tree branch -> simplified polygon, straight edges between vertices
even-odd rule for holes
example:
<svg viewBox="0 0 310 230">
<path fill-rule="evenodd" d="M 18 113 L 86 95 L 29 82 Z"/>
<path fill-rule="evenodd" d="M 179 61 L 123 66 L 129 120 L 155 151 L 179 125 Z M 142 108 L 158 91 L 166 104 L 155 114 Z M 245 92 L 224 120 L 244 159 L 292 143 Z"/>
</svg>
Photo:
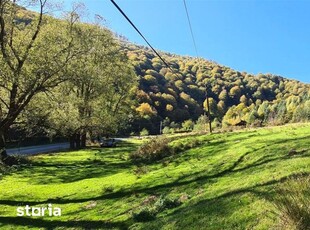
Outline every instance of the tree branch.
<svg viewBox="0 0 310 230">
<path fill-rule="evenodd" d="M 9 57 L 7 53 L 6 46 L 6 35 L 5 26 L 6 28 L 4 17 L 5 13 L 4 10 L 6 2 L 1 1 L 0 18 L 0 40 L 1 52 L 4 59 L 7 64 L 12 71 L 16 71 L 15 70 L 14 66 Z"/>
<path fill-rule="evenodd" d="M 4 104 L 7 109 L 9 109 L 9 105 L 1 98 L 0 97 L 0 101 Z"/>
<path fill-rule="evenodd" d="M 39 19 L 37 24 L 36 29 L 31 39 L 31 40 L 25 50 L 25 52 L 23 56 L 19 62 L 18 67 L 20 69 L 21 69 L 23 65 L 29 54 L 30 49 L 32 48 L 35 41 L 40 31 L 41 26 L 43 18 L 43 10 L 47 0 L 40 0 L 40 6 Z"/>
</svg>

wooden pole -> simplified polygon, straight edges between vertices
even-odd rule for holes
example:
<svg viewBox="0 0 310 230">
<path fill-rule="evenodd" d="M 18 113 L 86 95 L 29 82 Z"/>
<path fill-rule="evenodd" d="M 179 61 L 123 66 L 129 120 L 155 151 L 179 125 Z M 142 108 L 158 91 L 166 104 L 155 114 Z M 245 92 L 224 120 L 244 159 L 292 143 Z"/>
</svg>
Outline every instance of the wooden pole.
<svg viewBox="0 0 310 230">
<path fill-rule="evenodd" d="M 207 112 L 208 116 L 209 124 L 209 130 L 211 134 L 212 132 L 211 122 L 210 111 L 209 101 L 208 94 L 208 90 L 207 83 L 205 89 L 206 87 L 206 96 L 207 104 L 207 108 L 208 112 L 207 110 L 208 114 Z"/>
</svg>

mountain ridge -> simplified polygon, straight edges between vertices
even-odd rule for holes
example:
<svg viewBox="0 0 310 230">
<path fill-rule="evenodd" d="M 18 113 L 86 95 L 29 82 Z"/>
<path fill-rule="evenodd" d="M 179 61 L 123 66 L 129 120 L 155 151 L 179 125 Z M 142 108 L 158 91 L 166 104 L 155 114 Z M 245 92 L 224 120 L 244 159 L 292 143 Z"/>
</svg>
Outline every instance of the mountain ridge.
<svg viewBox="0 0 310 230">
<path fill-rule="evenodd" d="M 239 70 L 229 66 L 230 65 L 222 64 L 215 60 L 209 59 L 202 57 L 198 57 L 187 54 L 180 54 L 155 48 L 156 51 L 160 54 L 166 55 L 167 56 L 178 57 L 182 57 L 192 59 L 200 59 L 223 67 L 227 67 L 231 69 L 236 72 L 244 73 L 249 74 L 253 76 L 262 75 L 260 74 L 267 75 L 271 75 L 280 77 L 284 78 L 288 80 L 295 81 L 305 84 L 309 85 L 310 83 L 302 81 L 293 77 L 292 78 L 290 77 L 284 76 L 280 74 L 276 74 L 268 71 L 269 72 L 263 72 L 253 73 L 246 70 Z M 149 52 L 153 53 L 154 57 L 157 55 L 146 45 L 142 45 L 142 44 L 131 41 L 126 37 L 110 30 L 114 35 L 119 42 L 121 46 L 127 47 L 133 45 L 131 46 L 136 46 L 138 49 L 142 49 Z"/>
</svg>

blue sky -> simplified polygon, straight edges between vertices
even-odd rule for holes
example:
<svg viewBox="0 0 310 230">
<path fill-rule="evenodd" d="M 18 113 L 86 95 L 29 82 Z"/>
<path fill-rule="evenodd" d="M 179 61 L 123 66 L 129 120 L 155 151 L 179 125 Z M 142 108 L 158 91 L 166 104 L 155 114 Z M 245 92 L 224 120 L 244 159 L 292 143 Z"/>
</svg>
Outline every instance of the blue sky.
<svg viewBox="0 0 310 230">
<path fill-rule="evenodd" d="M 270 73 L 275 74 L 309 83 L 310 79 L 310 0 L 186 0 L 197 46 L 199 56 L 230 67 L 239 71 L 245 71 L 253 74 L 262 73 Z M 128 16 L 136 25 L 152 45 L 157 49 L 183 55 L 196 56 L 182 0 L 115 0 Z M 89 15 L 99 14 L 106 19 L 106 25 L 114 31 L 125 36 L 131 41 L 140 44 L 146 45 L 142 39 L 117 10 L 109 0 L 82 0 L 88 10 Z M 65 7 L 68 8 L 73 0 L 65 1 Z"/>
</svg>

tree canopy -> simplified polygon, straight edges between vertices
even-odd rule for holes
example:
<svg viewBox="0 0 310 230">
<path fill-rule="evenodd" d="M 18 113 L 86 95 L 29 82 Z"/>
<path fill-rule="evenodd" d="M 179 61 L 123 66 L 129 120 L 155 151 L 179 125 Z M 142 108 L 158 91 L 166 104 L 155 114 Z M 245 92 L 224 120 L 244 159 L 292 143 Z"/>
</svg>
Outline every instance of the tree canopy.
<svg viewBox="0 0 310 230">
<path fill-rule="evenodd" d="M 169 117 L 170 122 L 177 122 L 180 124 L 191 118 L 194 122 L 207 111 L 206 100 L 206 85 L 207 85 L 209 98 L 211 119 L 223 125 L 233 125 L 237 124 L 242 120 L 246 121 L 248 125 L 282 124 L 293 121 L 302 120 L 309 120 L 306 110 L 310 96 L 310 86 L 295 80 L 290 80 L 277 75 L 265 74 L 252 75 L 245 72 L 239 72 L 225 66 L 207 60 L 161 52 L 160 53 L 169 64 L 173 68 L 175 72 L 171 72 L 150 50 L 145 47 L 132 44 L 128 42 L 124 42 L 121 49 L 128 54 L 130 60 L 135 67 L 135 71 L 139 80 L 139 86 L 137 90 L 138 103 L 137 107 L 144 103 L 146 103 L 157 112 L 156 114 L 157 120 L 153 117 L 150 121 L 154 126 L 158 126 L 158 120 L 164 120 Z M 297 107 L 302 109 L 303 112 L 298 111 Z M 141 124 L 141 129 L 146 127 Z"/>
</svg>

